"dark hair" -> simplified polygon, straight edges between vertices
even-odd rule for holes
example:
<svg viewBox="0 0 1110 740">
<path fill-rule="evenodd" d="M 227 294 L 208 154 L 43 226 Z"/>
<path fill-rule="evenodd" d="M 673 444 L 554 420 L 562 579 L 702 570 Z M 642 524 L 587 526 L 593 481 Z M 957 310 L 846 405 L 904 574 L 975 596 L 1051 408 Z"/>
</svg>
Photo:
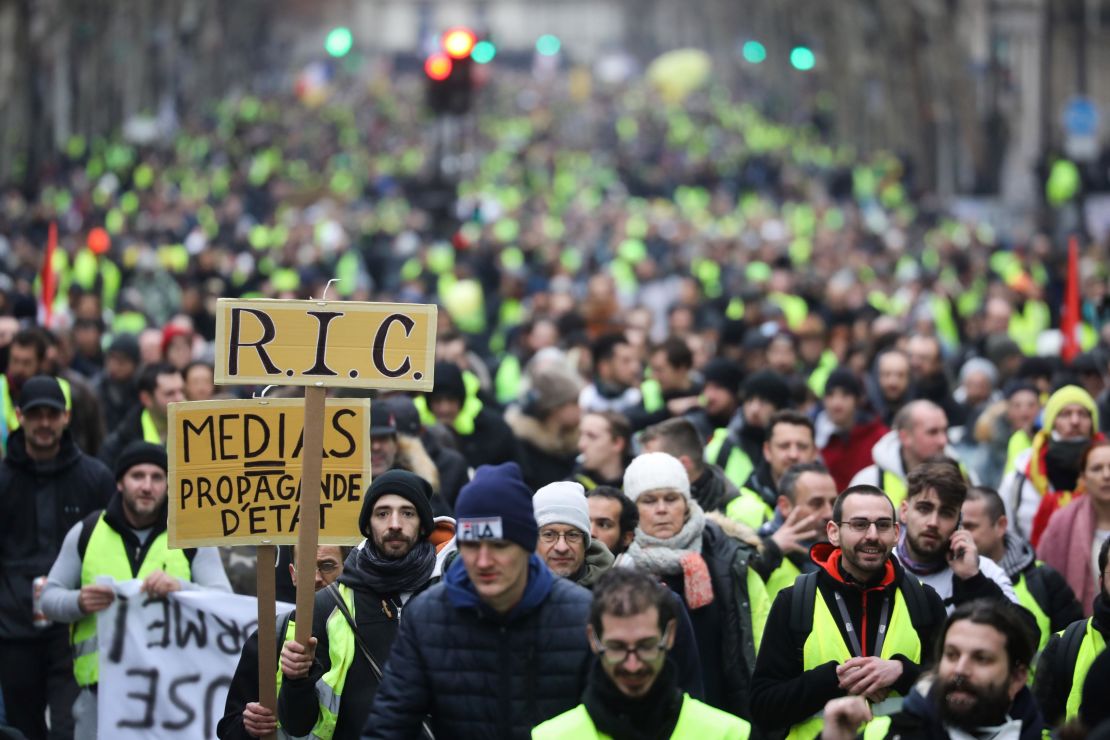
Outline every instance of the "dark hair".
<svg viewBox="0 0 1110 740">
<path fill-rule="evenodd" d="M 602 615 L 626 617 L 644 613 L 653 607 L 657 609 L 659 629 L 662 634 L 668 623 L 675 618 L 675 607 L 670 591 L 648 573 L 635 568 L 614 567 L 602 575 L 594 587 L 589 620 L 598 639 L 602 637 Z"/>
<path fill-rule="evenodd" d="M 1012 672 L 1019 667 L 1030 667 L 1037 643 L 1025 621 L 1017 610 L 1022 608 L 1004 599 L 979 599 L 960 605 L 948 617 L 938 639 L 937 656 L 943 655 L 945 641 L 948 631 L 955 622 L 967 621 L 992 627 L 1006 638 L 1006 649 L 1009 667 Z"/>
<path fill-rule="evenodd" d="M 1110 446 L 1110 440 L 1104 439 L 1096 439 L 1089 444 L 1084 451 L 1080 459 L 1079 468 L 1079 472 L 1081 475 L 1084 473 L 1090 456 L 1094 450 L 1100 447 Z"/>
<path fill-rule="evenodd" d="M 345 545 L 328 545 L 324 543 L 319 543 L 317 549 L 320 547 L 338 547 L 340 554 L 341 565 L 344 564 L 350 552 L 354 549 L 353 546 Z M 295 543 L 291 546 L 292 550 L 292 563 L 295 569 L 296 565 L 296 558 L 297 544 Z"/>
<path fill-rule="evenodd" d="M 687 417 L 675 417 L 648 427 L 640 435 L 641 444 L 657 439 L 661 441 L 665 452 L 677 458 L 684 455 L 688 457 L 696 467 L 700 468 L 704 463 L 704 451 L 705 443 L 695 425 Z"/>
<path fill-rule="evenodd" d="M 812 461 L 810 462 L 798 463 L 789 467 L 783 474 L 778 483 L 778 492 L 789 500 L 792 504 L 796 502 L 795 494 L 797 481 L 806 473 L 813 473 L 823 475 L 830 475 L 827 467 L 821 461 Z"/>
<path fill-rule="evenodd" d="M 619 533 L 622 538 L 626 533 L 634 531 L 639 522 L 639 514 L 637 505 L 618 489 L 611 486 L 598 486 L 587 493 L 587 498 L 603 498 L 619 502 L 621 509 L 619 520 Z"/>
<path fill-rule="evenodd" d="M 693 365 L 693 356 L 691 350 L 685 341 L 677 337 L 672 336 L 666 339 L 652 348 L 651 353 L 653 355 L 658 352 L 663 352 L 669 365 L 675 368 L 691 368 Z"/>
<path fill-rule="evenodd" d="M 766 426 L 765 439 L 769 442 L 776 426 L 781 424 L 806 427 L 811 434 L 811 438 L 815 438 L 815 427 L 813 421 L 806 415 L 799 411 L 792 409 L 784 409 L 775 412 L 768 421 Z"/>
<path fill-rule="evenodd" d="M 203 360 L 195 360 L 190 362 L 189 362 L 181 372 L 182 376 L 186 379 L 192 370 L 198 367 L 206 367 L 209 371 L 214 373 L 214 367 L 213 363 Z"/>
<path fill-rule="evenodd" d="M 606 410 L 585 412 L 582 416 L 597 416 L 603 418 L 609 426 L 610 434 L 613 439 L 623 439 L 625 444 L 622 456 L 625 461 L 631 459 L 632 437 L 632 429 L 631 424 L 626 416 L 620 412 Z"/>
<path fill-rule="evenodd" d="M 14 336 L 11 341 L 11 345 L 17 345 L 24 348 L 29 347 L 34 350 L 37 360 L 40 363 L 45 359 L 48 347 L 48 341 L 46 336 L 43 331 L 35 327 L 30 327 L 19 330 Z"/>
<path fill-rule="evenodd" d="M 918 465 L 908 474 L 906 501 L 923 494 L 930 489 L 935 491 L 942 505 L 954 506 L 959 511 L 967 495 L 968 485 L 957 464 L 949 460 L 931 460 Z"/>
<path fill-rule="evenodd" d="M 972 486 L 967 489 L 966 501 L 983 501 L 985 510 L 992 524 L 997 523 L 1000 518 L 1005 514 L 1005 508 L 1004 503 L 999 493 L 995 489 L 985 486 Z"/>
<path fill-rule="evenodd" d="M 170 375 L 181 375 L 181 372 L 167 362 L 155 362 L 147 365 L 143 367 L 139 374 L 137 382 L 137 388 L 140 393 L 145 392 L 153 394 L 157 387 L 157 380 L 159 376 Z"/>
<path fill-rule="evenodd" d="M 832 521 L 839 523 L 842 519 L 844 504 L 845 500 L 851 495 L 856 495 L 879 496 L 885 498 L 890 505 L 893 519 L 897 519 L 894 504 L 886 493 L 880 488 L 876 486 L 868 484 L 858 484 L 847 488 L 838 495 L 833 506 L 832 517 Z"/>
<path fill-rule="evenodd" d="M 629 344 L 627 337 L 622 333 L 612 333 L 603 335 L 595 340 L 590 346 L 590 350 L 595 366 L 601 362 L 609 360 L 613 358 L 617 346 Z"/>
</svg>

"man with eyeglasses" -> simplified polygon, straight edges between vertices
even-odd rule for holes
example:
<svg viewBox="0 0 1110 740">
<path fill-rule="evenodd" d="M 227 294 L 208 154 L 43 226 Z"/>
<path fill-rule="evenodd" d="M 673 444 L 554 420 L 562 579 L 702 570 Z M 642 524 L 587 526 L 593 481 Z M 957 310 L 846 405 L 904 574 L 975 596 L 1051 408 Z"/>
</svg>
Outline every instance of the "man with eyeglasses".
<svg viewBox="0 0 1110 740">
<path fill-rule="evenodd" d="M 600 576 L 613 565 L 614 556 L 602 542 L 591 539 L 589 512 L 584 486 L 575 482 L 556 482 L 540 488 L 533 498 L 533 510 L 539 531 L 536 552 L 556 576 L 568 579 L 590 589 Z"/>
<path fill-rule="evenodd" d="M 630 738 L 635 737 L 684 738 L 696 735 L 701 740 L 746 740 L 750 733 L 750 725 L 741 719 L 694 699 L 679 688 L 676 666 L 668 657 L 675 640 L 677 621 L 673 597 L 647 573 L 635 569 L 617 568 L 603 575 L 595 588 L 586 631 L 592 651 L 598 656 L 590 672 L 580 705 L 536 727 L 531 733 L 534 740 L 601 737 Z"/>
<path fill-rule="evenodd" d="M 438 528 L 431 511 L 432 488 L 424 479 L 406 470 L 391 470 L 375 477 L 365 494 L 359 520 L 359 531 L 367 538 L 347 559 L 338 586 L 330 585 L 316 593 L 312 636 L 307 646 L 287 639 L 281 652 L 282 679 L 278 702 L 278 714 L 283 730 L 293 737 L 311 735 L 318 738 L 358 738 L 374 699 L 404 611 L 411 599 L 436 581 L 439 552 L 432 538 Z"/>
<path fill-rule="evenodd" d="M 892 714 L 920 676 L 922 666 L 932 662 L 936 631 L 945 621 L 944 607 L 936 593 L 907 573 L 890 553 L 900 533 L 893 505 L 883 490 L 869 484 L 849 487 L 836 498 L 826 530 L 828 542 L 815 544 L 809 554 L 818 567 L 778 593 L 769 614 L 752 681 L 752 717 L 765 732 L 789 729 L 787 740 L 816 737 L 822 727 L 821 711 L 829 700 L 848 695 L 862 696 L 872 703 L 875 714 Z"/>
</svg>

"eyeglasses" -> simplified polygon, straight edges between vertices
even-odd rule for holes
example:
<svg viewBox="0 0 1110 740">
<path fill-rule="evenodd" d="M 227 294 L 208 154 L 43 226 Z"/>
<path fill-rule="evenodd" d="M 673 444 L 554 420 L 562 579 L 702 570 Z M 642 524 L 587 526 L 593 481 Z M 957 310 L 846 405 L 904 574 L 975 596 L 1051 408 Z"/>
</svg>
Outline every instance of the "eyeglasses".
<svg viewBox="0 0 1110 740">
<path fill-rule="evenodd" d="M 668 626 L 659 642 L 655 644 L 630 646 L 613 643 L 603 643 L 596 636 L 592 636 L 594 648 L 604 662 L 613 666 L 623 664 L 631 654 L 635 654 L 638 660 L 645 663 L 651 663 L 658 659 L 660 655 L 667 651 L 667 645 L 672 627 Z"/>
<path fill-rule="evenodd" d="M 894 525 L 894 520 L 891 518 L 883 518 L 872 520 L 861 517 L 839 522 L 839 526 L 848 526 L 853 532 L 860 533 L 864 533 L 870 530 L 871 526 L 874 525 L 878 533 L 885 533 L 890 531 Z"/>
<path fill-rule="evenodd" d="M 584 534 L 577 530 L 571 530 L 564 532 L 558 532 L 551 530 L 544 530 L 539 533 L 539 539 L 546 544 L 555 544 L 561 537 L 569 545 L 576 545 L 584 542 Z"/>
<path fill-rule="evenodd" d="M 322 575 L 328 575 L 336 571 L 340 567 L 339 563 L 332 561 L 322 561 L 317 563 L 316 570 Z"/>
</svg>

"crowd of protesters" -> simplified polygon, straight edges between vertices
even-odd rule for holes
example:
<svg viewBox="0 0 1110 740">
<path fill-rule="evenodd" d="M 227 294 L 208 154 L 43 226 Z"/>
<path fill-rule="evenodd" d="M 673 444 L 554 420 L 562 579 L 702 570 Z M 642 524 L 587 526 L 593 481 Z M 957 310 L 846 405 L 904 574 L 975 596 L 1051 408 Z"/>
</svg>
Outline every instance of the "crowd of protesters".
<svg viewBox="0 0 1110 740">
<path fill-rule="evenodd" d="M 170 147 L 135 147 L 119 141 L 73 141 L 33 195 L 9 188 L 0 202 L 0 488 L 0 726 L 13 737 L 95 737 L 97 683 L 95 617 L 114 597 L 94 576 L 138 577 L 155 598 L 185 587 L 253 592 L 253 557 L 245 548 L 168 551 L 165 541 L 167 404 L 233 396 L 212 383 L 216 297 L 321 297 L 330 278 L 332 298 L 433 303 L 439 306 L 434 389 L 426 394 L 376 394 L 369 430 L 374 479 L 365 494 L 357 549 L 319 548 L 313 639 L 298 644 L 288 617 L 279 625 L 281 685 L 276 716 L 257 702 L 257 642 L 249 643 L 229 694 L 219 737 L 259 737 L 275 730 L 317 737 L 886 737 L 1035 738 L 1048 731 L 1106 737 L 1110 603 L 1110 404 L 1106 237 L 1081 242 L 1078 356 L 1060 331 L 1067 261 L 1061 244 L 949 218 L 916 190 L 911 167 L 891 155 L 858 156 L 827 141 L 815 126 L 775 124 L 747 102 L 713 86 L 675 105 L 636 85 L 575 96 L 554 82 L 493 86 L 472 124 L 453 208 L 427 197 L 434 149 L 422 135 L 420 98 L 405 87 L 335 95 L 323 104 L 239 97 L 187 121 Z M 60 235 L 49 270 L 43 264 L 50 223 Z"/>
</svg>

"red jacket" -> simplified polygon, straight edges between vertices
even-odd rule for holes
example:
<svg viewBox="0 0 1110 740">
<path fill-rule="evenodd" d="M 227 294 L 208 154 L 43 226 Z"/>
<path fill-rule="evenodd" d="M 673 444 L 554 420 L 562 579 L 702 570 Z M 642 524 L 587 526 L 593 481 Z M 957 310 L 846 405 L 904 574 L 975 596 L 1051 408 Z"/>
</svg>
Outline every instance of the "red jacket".
<svg viewBox="0 0 1110 740">
<path fill-rule="evenodd" d="M 843 490 L 848 487 L 853 476 L 859 471 L 873 463 L 872 448 L 889 430 L 879 417 L 875 416 L 858 423 L 846 432 L 838 432 L 831 435 L 826 444 L 820 451 L 824 461 L 834 479 L 838 490 Z"/>
</svg>

